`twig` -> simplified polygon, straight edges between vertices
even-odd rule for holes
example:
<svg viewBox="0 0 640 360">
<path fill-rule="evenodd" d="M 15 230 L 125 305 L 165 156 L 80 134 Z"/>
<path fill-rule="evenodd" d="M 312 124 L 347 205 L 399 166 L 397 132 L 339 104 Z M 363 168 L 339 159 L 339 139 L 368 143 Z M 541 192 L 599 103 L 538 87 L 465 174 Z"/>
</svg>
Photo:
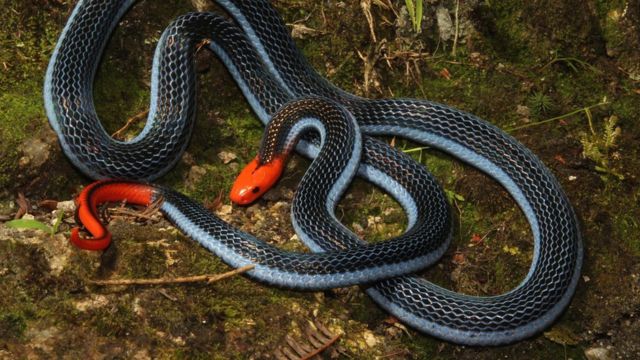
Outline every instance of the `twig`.
<svg viewBox="0 0 640 360">
<path fill-rule="evenodd" d="M 111 135 L 114 138 L 120 138 L 125 131 L 134 123 L 143 119 L 148 116 L 149 112 L 148 108 L 147 110 L 144 111 L 134 116 L 127 120 L 126 124 L 121 128 Z"/>
<path fill-rule="evenodd" d="M 459 36 L 459 0 L 456 0 L 455 17 L 455 31 L 453 44 L 452 49 L 452 53 L 451 51 L 452 56 L 456 56 L 458 38 Z"/>
<path fill-rule="evenodd" d="M 371 86 L 374 82 L 375 78 L 377 75 L 375 68 L 376 64 L 380 58 L 381 49 L 386 45 L 386 39 L 382 39 L 375 47 L 371 46 L 366 56 L 358 50 L 356 50 L 358 55 L 364 63 L 364 84 L 363 84 L 365 96 L 368 96 L 370 91 Z"/>
<path fill-rule="evenodd" d="M 227 272 L 220 274 L 214 274 L 194 276 L 187 277 L 169 278 L 145 279 L 125 279 L 103 280 L 87 280 L 90 284 L 102 286 L 119 285 L 150 285 L 175 284 L 202 282 L 213 283 L 236 275 L 244 273 L 254 268 L 255 264 L 252 264 Z"/>
<path fill-rule="evenodd" d="M 131 216 L 137 219 L 154 220 L 153 215 L 160 211 L 160 208 L 164 200 L 161 196 L 148 206 L 142 211 L 137 211 L 131 210 L 125 207 L 127 205 L 126 201 L 121 203 L 120 207 L 114 208 L 107 208 L 108 211 L 114 214 L 114 217 L 121 216 Z"/>
<path fill-rule="evenodd" d="M 377 38 L 375 32 L 375 25 L 373 17 L 371 10 L 371 0 L 361 0 L 360 5 L 367 20 L 369 26 L 370 34 L 372 38 L 373 43 L 377 43 Z"/>
<path fill-rule="evenodd" d="M 431 55 L 427 53 L 418 52 L 414 51 L 395 51 L 387 55 L 383 56 L 382 59 L 387 60 L 394 60 L 398 58 L 405 59 L 405 60 L 412 59 L 427 59 L 431 58 Z"/>
<path fill-rule="evenodd" d="M 504 131 L 510 132 L 522 129 L 540 125 L 559 120 L 568 117 L 578 114 L 582 112 L 589 113 L 591 109 L 603 106 L 610 103 L 606 101 L 597 104 L 575 110 L 569 113 L 558 116 L 548 119 L 537 122 L 527 124 L 507 129 Z"/>
<path fill-rule="evenodd" d="M 153 217 L 137 211 L 131 210 L 124 208 L 113 208 L 109 211 L 113 213 L 113 218 L 125 217 L 128 216 L 135 217 L 136 219 L 153 220 Z"/>
</svg>

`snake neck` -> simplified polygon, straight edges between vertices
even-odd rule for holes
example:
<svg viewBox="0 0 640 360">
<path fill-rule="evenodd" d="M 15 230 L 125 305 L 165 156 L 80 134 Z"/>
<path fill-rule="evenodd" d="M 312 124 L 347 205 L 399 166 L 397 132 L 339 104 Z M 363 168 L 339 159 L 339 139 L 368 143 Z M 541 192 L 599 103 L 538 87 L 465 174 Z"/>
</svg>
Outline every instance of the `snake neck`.
<svg viewBox="0 0 640 360">
<path fill-rule="evenodd" d="M 331 155 L 338 152 L 352 154 L 355 141 L 354 137 L 359 133 L 358 125 L 350 114 L 344 108 L 333 101 L 317 97 L 311 97 L 293 101 L 284 105 L 272 118 L 265 131 L 258 156 L 259 164 L 267 164 L 277 158 L 288 158 L 297 143 L 301 140 L 306 140 L 319 143 L 321 150 Z M 333 149 L 323 149 L 326 145 Z M 345 156 L 337 156 L 338 159 Z"/>
</svg>

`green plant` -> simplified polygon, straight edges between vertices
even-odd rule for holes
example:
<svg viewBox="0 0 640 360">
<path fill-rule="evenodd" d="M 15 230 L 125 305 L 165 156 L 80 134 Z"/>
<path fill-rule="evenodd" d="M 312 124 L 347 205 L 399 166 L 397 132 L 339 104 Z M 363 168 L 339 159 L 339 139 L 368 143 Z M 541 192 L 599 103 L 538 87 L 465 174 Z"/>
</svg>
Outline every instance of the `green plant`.
<svg viewBox="0 0 640 360">
<path fill-rule="evenodd" d="M 586 158 L 590 159 L 596 163 L 595 170 L 606 175 L 614 175 L 618 180 L 623 180 L 624 176 L 613 169 L 610 162 L 612 155 L 611 151 L 617 147 L 617 141 L 621 134 L 621 129 L 617 124 L 618 120 L 617 116 L 613 115 L 605 119 L 601 134 L 594 127 L 591 113 L 587 111 L 587 116 L 589 124 L 589 133 L 582 133 L 580 137 L 580 141 L 583 147 L 583 151 L 582 155 Z"/>
<path fill-rule="evenodd" d="M 405 0 L 406 5 L 414 30 L 417 34 L 421 32 L 421 27 L 423 15 L 423 0 Z"/>
<path fill-rule="evenodd" d="M 18 219 L 6 222 L 5 226 L 10 228 L 39 230 L 44 232 L 52 236 L 56 234 L 58 231 L 64 215 L 64 211 L 59 211 L 55 222 L 53 227 L 49 226 L 43 222 L 33 219 Z"/>
<path fill-rule="evenodd" d="M 452 190 L 444 189 L 445 193 L 446 196 L 450 203 L 452 203 L 455 201 L 464 202 L 465 200 L 465 198 L 460 194 Z"/>
<path fill-rule="evenodd" d="M 564 64 L 572 70 L 573 72 L 578 73 L 580 68 L 588 70 L 594 72 L 600 72 L 597 68 L 587 62 L 582 60 L 575 57 L 559 57 L 556 52 L 553 59 L 548 63 L 541 68 L 542 69 L 547 67 L 556 63 L 560 63 Z"/>
<path fill-rule="evenodd" d="M 529 107 L 533 114 L 538 115 L 547 114 L 552 110 L 553 106 L 553 102 L 551 98 L 547 95 L 541 92 L 536 92 L 529 97 L 527 103 Z"/>
</svg>

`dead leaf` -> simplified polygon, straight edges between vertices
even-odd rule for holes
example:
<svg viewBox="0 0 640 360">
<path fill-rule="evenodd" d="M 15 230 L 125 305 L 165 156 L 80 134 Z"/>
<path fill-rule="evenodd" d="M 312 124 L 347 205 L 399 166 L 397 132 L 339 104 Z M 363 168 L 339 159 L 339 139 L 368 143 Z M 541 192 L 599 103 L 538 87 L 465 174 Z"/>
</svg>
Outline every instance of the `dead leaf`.
<svg viewBox="0 0 640 360">
<path fill-rule="evenodd" d="M 556 325 L 548 331 L 544 333 L 545 338 L 562 345 L 568 345 L 573 346 L 579 344 L 582 339 L 570 329 L 564 326 L 560 325 Z"/>
<path fill-rule="evenodd" d="M 461 252 L 456 252 L 453 257 L 452 262 L 457 265 L 460 265 L 464 264 L 466 260 L 464 254 Z"/>
<path fill-rule="evenodd" d="M 477 245 L 482 243 L 483 239 L 483 238 L 480 234 L 474 233 L 471 238 L 470 241 L 472 244 Z"/>
<path fill-rule="evenodd" d="M 555 157 L 554 155 L 554 159 L 560 163 L 564 165 L 566 165 L 566 161 L 563 157 L 562 155 L 558 154 Z"/>
<path fill-rule="evenodd" d="M 439 73 L 440 76 L 448 80 L 451 80 L 451 74 L 447 68 L 443 68 Z"/>
<path fill-rule="evenodd" d="M 19 194 L 18 192 L 18 197 L 16 200 L 16 204 L 17 204 L 19 208 L 17 212 L 14 217 L 14 219 L 21 219 L 28 211 L 29 207 L 29 203 L 25 196 L 21 191 Z"/>
<path fill-rule="evenodd" d="M 56 210 L 58 205 L 58 202 L 59 201 L 46 199 L 39 202 L 38 201 L 38 205 L 39 207 L 47 209 L 51 211 Z"/>
<path fill-rule="evenodd" d="M 210 211 L 215 213 L 215 212 L 221 208 L 222 204 L 223 195 L 223 191 L 220 191 L 217 197 L 212 200 L 205 199 L 203 203 L 204 207 L 208 209 Z"/>
</svg>

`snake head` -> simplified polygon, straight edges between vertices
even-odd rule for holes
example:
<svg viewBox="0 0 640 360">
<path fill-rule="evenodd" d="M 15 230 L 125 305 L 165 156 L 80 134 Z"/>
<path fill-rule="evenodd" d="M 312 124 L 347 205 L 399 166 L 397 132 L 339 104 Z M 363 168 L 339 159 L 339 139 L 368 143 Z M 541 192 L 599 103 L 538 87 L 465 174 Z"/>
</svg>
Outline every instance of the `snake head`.
<svg viewBox="0 0 640 360">
<path fill-rule="evenodd" d="M 262 164 L 257 157 L 248 164 L 241 172 L 234 183 L 230 195 L 231 200 L 238 205 L 248 205 L 260 198 L 265 193 L 274 186 L 280 177 L 283 171 L 285 162 L 283 156 L 279 156 L 267 163 Z"/>
</svg>

